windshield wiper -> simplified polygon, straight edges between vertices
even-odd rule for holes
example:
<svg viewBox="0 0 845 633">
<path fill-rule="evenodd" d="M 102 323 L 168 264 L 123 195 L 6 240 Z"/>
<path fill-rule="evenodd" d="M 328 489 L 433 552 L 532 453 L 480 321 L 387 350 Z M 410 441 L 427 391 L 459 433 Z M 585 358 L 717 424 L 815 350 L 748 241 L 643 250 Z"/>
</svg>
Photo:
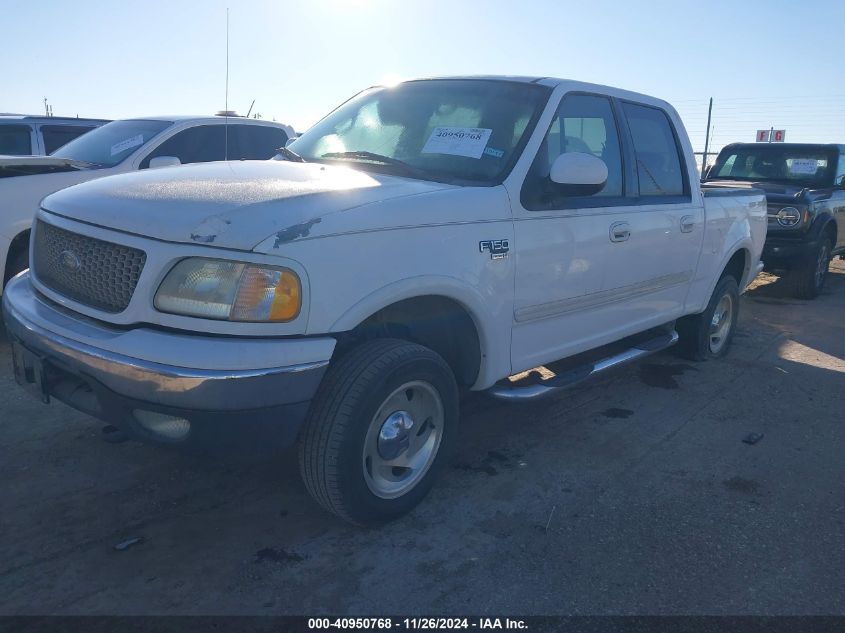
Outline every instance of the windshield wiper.
<svg viewBox="0 0 845 633">
<path fill-rule="evenodd" d="M 307 161 L 298 154 L 292 150 L 286 147 L 281 147 L 276 150 L 280 155 L 284 156 L 286 160 L 303 163 Z"/>
<path fill-rule="evenodd" d="M 349 151 L 347 152 L 332 152 L 321 155 L 321 158 L 359 159 L 398 167 L 402 169 L 406 174 L 420 176 L 424 171 L 401 160 L 383 155 L 367 151 Z"/>
</svg>

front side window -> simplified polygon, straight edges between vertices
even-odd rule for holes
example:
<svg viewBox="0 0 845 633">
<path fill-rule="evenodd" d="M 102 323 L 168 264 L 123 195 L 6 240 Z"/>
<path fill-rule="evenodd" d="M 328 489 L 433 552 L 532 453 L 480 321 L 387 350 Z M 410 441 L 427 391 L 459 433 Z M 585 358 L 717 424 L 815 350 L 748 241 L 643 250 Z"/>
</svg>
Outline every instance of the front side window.
<svg viewBox="0 0 845 633">
<path fill-rule="evenodd" d="M 32 154 L 31 137 L 31 127 L 24 125 L 0 125 L 0 155 L 8 155 L 19 156 Z"/>
<path fill-rule="evenodd" d="M 45 154 L 51 154 L 66 144 L 93 129 L 94 126 L 64 125 L 42 125 L 40 128 L 45 147 Z"/>
<path fill-rule="evenodd" d="M 640 196 L 681 196 L 685 194 L 682 166 L 678 145 L 670 122 L 665 112 L 657 108 L 625 102 L 623 108 L 632 139 L 636 163 Z"/>
<path fill-rule="evenodd" d="M 564 153 L 575 152 L 591 154 L 603 160 L 608 167 L 608 179 L 604 188 L 592 197 L 597 198 L 619 197 L 623 195 L 623 174 L 620 144 L 612 104 L 608 98 L 594 95 L 568 95 L 563 99 L 526 178 L 522 193 L 522 203 L 528 209 L 547 209 L 565 205 L 568 199 L 560 193 L 560 189 L 549 178 L 551 167 L 556 158 Z"/>
<path fill-rule="evenodd" d="M 222 124 L 216 125 L 203 125 L 189 128 L 178 133 L 166 140 L 141 162 L 140 169 L 148 168 L 150 159 L 160 156 L 170 156 L 178 158 L 182 164 L 218 161 L 226 160 L 226 126 Z M 229 142 L 233 143 L 232 126 L 228 126 L 230 135 Z M 233 144 L 229 149 L 234 150 Z"/>
<path fill-rule="evenodd" d="M 119 164 L 151 139 L 173 124 L 171 121 L 149 120 L 123 120 L 111 122 L 96 128 L 71 141 L 57 150 L 51 155 L 88 163 L 100 167 L 110 167 Z"/>
<path fill-rule="evenodd" d="M 410 81 L 395 86 L 370 89 L 348 101 L 293 142 L 289 148 L 307 161 L 336 162 L 362 169 L 442 182 L 489 185 L 500 183 L 509 171 L 531 133 L 534 124 L 550 94 L 549 88 L 535 84 L 508 81 L 455 79 Z"/>
</svg>

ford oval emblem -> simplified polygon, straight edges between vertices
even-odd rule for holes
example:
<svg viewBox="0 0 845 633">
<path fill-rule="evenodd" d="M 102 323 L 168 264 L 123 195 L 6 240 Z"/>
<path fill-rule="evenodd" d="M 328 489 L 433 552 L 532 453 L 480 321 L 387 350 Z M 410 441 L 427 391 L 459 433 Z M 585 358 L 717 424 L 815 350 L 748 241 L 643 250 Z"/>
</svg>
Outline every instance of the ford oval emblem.
<svg viewBox="0 0 845 633">
<path fill-rule="evenodd" d="M 71 272 L 76 272 L 81 266 L 81 262 L 78 256 L 73 252 L 69 250 L 64 250 L 59 255 L 58 260 L 62 267 Z"/>
</svg>

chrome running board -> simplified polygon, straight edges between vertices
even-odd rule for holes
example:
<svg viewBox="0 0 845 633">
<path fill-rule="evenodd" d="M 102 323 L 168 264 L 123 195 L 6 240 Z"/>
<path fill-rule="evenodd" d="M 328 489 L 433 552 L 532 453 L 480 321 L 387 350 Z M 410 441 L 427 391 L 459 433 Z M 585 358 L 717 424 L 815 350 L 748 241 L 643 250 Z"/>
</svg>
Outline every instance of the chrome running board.
<svg viewBox="0 0 845 633">
<path fill-rule="evenodd" d="M 596 375 L 646 357 L 674 345 L 678 340 L 678 333 L 673 330 L 639 343 L 632 347 L 621 352 L 595 362 L 579 366 L 557 374 L 552 377 L 530 384 L 520 386 L 519 381 L 514 382 L 510 385 L 498 383 L 485 392 L 496 399 L 513 402 L 535 400 L 543 398 L 562 389 L 570 387 Z"/>
</svg>

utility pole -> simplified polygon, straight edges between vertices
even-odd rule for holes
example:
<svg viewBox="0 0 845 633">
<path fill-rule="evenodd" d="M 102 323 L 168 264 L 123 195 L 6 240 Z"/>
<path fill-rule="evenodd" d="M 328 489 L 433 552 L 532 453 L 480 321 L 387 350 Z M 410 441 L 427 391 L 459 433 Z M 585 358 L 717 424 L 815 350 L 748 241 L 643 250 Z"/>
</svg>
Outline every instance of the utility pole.
<svg viewBox="0 0 845 633">
<path fill-rule="evenodd" d="M 711 121 L 712 108 L 713 102 L 712 96 L 709 101 L 708 115 L 707 122 L 705 144 L 704 151 L 702 159 L 701 172 L 702 177 L 704 177 L 708 155 Z"/>
</svg>

